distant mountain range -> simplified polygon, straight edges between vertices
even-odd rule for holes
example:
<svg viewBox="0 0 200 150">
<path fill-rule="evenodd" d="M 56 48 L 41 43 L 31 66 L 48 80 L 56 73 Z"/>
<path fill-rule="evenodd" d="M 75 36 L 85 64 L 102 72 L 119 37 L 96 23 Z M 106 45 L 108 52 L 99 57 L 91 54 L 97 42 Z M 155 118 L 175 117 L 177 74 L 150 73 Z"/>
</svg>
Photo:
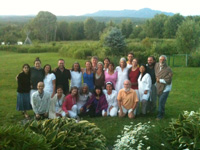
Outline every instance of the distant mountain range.
<svg viewBox="0 0 200 150">
<path fill-rule="evenodd" d="M 83 15 L 83 16 L 98 17 L 126 17 L 143 18 L 152 18 L 157 14 L 164 14 L 168 16 L 172 16 L 175 14 L 170 12 L 166 12 L 155 10 L 153 10 L 149 8 L 142 8 L 144 9 L 136 10 L 117 10 L 119 11 L 113 10 L 101 10 L 94 13 L 88 14 Z"/>
</svg>

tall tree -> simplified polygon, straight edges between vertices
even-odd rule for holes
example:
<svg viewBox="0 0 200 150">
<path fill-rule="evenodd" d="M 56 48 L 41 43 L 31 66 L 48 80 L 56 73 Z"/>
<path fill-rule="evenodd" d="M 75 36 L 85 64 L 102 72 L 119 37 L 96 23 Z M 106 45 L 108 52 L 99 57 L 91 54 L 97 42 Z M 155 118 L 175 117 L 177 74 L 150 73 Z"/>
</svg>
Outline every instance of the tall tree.
<svg viewBox="0 0 200 150">
<path fill-rule="evenodd" d="M 83 22 L 71 22 L 69 25 L 69 29 L 70 39 L 73 40 L 81 40 L 85 38 L 84 31 L 84 26 Z"/>
<path fill-rule="evenodd" d="M 40 11 L 34 19 L 31 24 L 32 26 L 33 32 L 39 40 L 45 41 L 46 42 L 54 40 L 56 31 L 55 32 L 56 28 L 56 21 L 57 19 L 55 15 L 47 11 Z"/>
<path fill-rule="evenodd" d="M 126 45 L 124 36 L 122 34 L 121 30 L 115 27 L 111 27 L 109 31 L 108 29 L 107 32 L 103 34 L 102 33 L 101 41 L 103 42 L 103 46 L 106 48 L 108 48 L 106 52 L 106 55 L 111 55 L 109 54 L 116 55 L 123 55 L 125 53 Z"/>
<path fill-rule="evenodd" d="M 99 35 L 97 31 L 97 25 L 96 21 L 92 18 L 88 18 L 84 23 L 84 30 L 86 38 L 90 40 L 97 40 L 99 37 Z"/>
<path fill-rule="evenodd" d="M 123 20 L 121 24 L 121 30 L 123 35 L 127 38 L 129 37 L 133 30 L 133 24 L 131 20 L 129 19 L 125 19 L 127 20 Z"/>
<path fill-rule="evenodd" d="M 175 38 L 178 27 L 184 20 L 184 17 L 183 16 L 179 14 L 176 14 L 172 16 L 167 19 L 164 25 L 164 37 L 167 38 Z"/>
<path fill-rule="evenodd" d="M 147 22 L 145 24 L 145 32 L 146 32 L 148 37 L 159 38 L 163 38 L 164 26 L 166 19 L 167 21 L 168 16 L 167 16 L 163 14 L 157 14 L 159 15 L 155 15 L 155 17 L 149 20 L 147 20 Z"/>
<path fill-rule="evenodd" d="M 179 26 L 176 36 L 177 47 L 179 52 L 189 53 L 195 50 L 195 48 L 199 45 L 200 35 L 200 25 L 193 20 L 188 19 L 185 21 Z"/>
<path fill-rule="evenodd" d="M 69 40 L 70 39 L 69 30 L 69 24 L 67 22 L 63 21 L 59 22 L 58 21 L 57 28 L 57 32 L 56 36 L 57 34 L 57 39 L 63 41 Z"/>
</svg>

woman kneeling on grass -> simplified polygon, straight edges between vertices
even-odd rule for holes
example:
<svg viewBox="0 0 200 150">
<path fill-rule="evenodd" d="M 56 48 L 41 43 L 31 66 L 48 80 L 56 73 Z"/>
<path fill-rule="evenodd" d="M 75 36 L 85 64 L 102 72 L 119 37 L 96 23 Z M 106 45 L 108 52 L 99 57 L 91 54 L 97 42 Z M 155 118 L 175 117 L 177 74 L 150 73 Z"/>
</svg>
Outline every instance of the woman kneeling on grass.
<svg viewBox="0 0 200 150">
<path fill-rule="evenodd" d="M 17 91 L 18 92 L 17 95 L 17 109 L 18 111 L 22 111 L 22 112 L 27 120 L 29 117 L 28 113 L 27 115 L 27 110 L 31 110 L 32 108 L 30 102 L 30 91 L 31 87 L 30 78 L 30 66 L 28 64 L 24 64 L 22 68 L 23 70 L 17 77 L 18 86 Z"/>
<path fill-rule="evenodd" d="M 103 91 L 106 97 L 106 98 L 108 105 L 107 113 L 108 117 L 110 115 L 112 117 L 117 116 L 118 107 L 117 98 L 117 90 L 116 92 L 113 88 L 113 86 L 112 82 L 107 82 L 106 85 L 106 89 L 104 90 Z"/>
<path fill-rule="evenodd" d="M 70 95 L 69 93 L 65 98 L 65 101 L 63 102 L 62 109 L 65 113 L 65 116 L 72 118 L 77 118 L 77 103 L 76 105 L 78 98 L 78 88 L 76 87 L 72 87 L 70 91 Z"/>
<path fill-rule="evenodd" d="M 63 88 L 61 85 L 57 87 L 57 92 L 51 100 L 50 103 L 49 114 L 49 118 L 53 119 L 56 118 L 65 116 L 65 113 L 62 109 L 62 105 L 65 99 L 65 95 L 63 93 Z"/>
<path fill-rule="evenodd" d="M 87 103 L 80 109 L 81 112 L 87 114 L 85 115 L 89 115 L 91 117 L 103 116 L 107 116 L 107 112 L 108 104 L 106 100 L 106 98 L 102 91 L 102 88 L 100 87 L 95 87 L 94 93 Z"/>
</svg>

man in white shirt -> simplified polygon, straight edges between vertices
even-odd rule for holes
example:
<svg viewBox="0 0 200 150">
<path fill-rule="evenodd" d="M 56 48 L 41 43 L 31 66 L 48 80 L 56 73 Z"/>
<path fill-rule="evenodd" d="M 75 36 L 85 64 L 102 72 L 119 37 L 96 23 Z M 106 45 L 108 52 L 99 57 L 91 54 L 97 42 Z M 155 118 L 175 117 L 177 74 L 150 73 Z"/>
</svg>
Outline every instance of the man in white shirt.
<svg viewBox="0 0 200 150">
<path fill-rule="evenodd" d="M 173 74 L 171 68 L 166 64 L 167 58 L 165 55 L 161 55 L 159 58 L 159 63 L 156 63 L 155 68 L 156 82 L 157 92 L 159 99 L 159 104 L 157 120 L 159 120 L 163 118 L 165 113 L 165 104 L 167 100 L 170 90 L 171 92 L 172 82 L 172 76 Z"/>
<path fill-rule="evenodd" d="M 38 91 L 34 92 L 32 95 L 32 102 L 31 102 L 33 110 L 35 114 L 36 119 L 38 120 L 43 119 L 48 117 L 49 108 L 50 102 L 50 93 L 44 91 L 44 84 L 43 82 L 39 82 L 37 86 Z"/>
</svg>

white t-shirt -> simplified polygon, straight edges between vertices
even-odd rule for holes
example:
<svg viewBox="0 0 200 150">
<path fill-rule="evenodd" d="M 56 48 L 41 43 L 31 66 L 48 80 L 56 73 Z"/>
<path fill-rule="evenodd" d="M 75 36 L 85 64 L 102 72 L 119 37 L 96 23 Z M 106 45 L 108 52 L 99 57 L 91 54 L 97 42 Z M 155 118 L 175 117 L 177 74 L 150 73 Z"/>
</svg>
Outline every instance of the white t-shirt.
<svg viewBox="0 0 200 150">
<path fill-rule="evenodd" d="M 74 71 L 70 71 L 71 75 L 71 87 L 77 86 L 76 87 L 80 88 L 82 83 L 82 72 Z"/>
<path fill-rule="evenodd" d="M 43 81 L 44 83 L 44 91 L 49 92 L 51 95 L 53 92 L 53 80 L 57 79 L 56 78 L 54 74 L 53 73 L 49 73 L 51 74 L 46 75 Z"/>
<path fill-rule="evenodd" d="M 112 91 L 112 92 L 109 96 L 106 89 L 104 89 L 103 92 L 105 94 L 108 105 L 109 109 L 111 106 L 118 108 L 117 97 L 117 91 L 113 90 Z"/>
</svg>

